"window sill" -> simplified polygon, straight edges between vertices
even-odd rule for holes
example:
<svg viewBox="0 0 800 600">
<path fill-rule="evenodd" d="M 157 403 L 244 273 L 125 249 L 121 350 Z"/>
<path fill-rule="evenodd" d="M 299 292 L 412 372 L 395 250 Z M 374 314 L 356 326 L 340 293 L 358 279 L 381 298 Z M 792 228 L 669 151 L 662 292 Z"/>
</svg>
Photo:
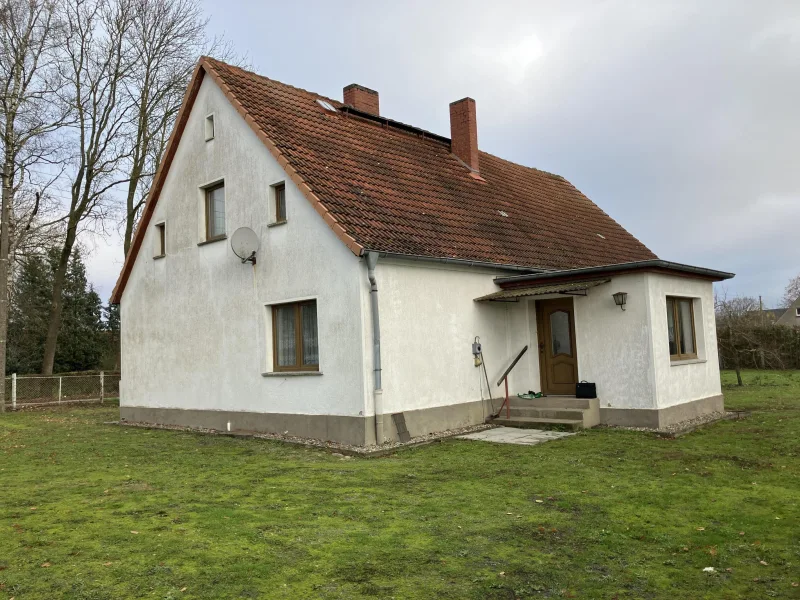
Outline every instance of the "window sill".
<svg viewBox="0 0 800 600">
<path fill-rule="evenodd" d="M 267 225 L 269 227 L 275 227 L 283 225 L 287 225 L 288 221 L 284 219 L 284 220 L 272 222 Z"/>
<path fill-rule="evenodd" d="M 280 371 L 266 372 L 262 373 L 262 377 L 286 377 L 309 376 L 320 376 L 324 373 L 320 371 L 312 371 Z"/>
<path fill-rule="evenodd" d="M 223 241 L 227 239 L 227 236 L 220 236 L 218 237 L 212 238 L 198 243 L 197 246 L 202 246 L 218 242 Z"/>
<path fill-rule="evenodd" d="M 153 256 L 153 260 L 162 259 L 166 257 L 166 254 L 162 254 L 162 255 Z"/>
<path fill-rule="evenodd" d="M 693 364 L 698 364 L 705 363 L 708 361 L 705 359 L 694 358 L 694 359 L 675 360 L 671 360 L 671 366 L 679 366 Z"/>
</svg>

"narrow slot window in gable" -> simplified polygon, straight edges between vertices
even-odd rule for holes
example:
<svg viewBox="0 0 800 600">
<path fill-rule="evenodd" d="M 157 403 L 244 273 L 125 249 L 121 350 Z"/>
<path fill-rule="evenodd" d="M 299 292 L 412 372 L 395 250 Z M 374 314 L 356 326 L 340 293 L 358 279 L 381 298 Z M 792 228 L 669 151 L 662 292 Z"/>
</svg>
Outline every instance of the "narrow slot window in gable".
<svg viewBox="0 0 800 600">
<path fill-rule="evenodd" d="M 209 141 L 215 138 L 215 124 L 214 115 L 213 113 L 205 117 L 205 141 Z"/>
<path fill-rule="evenodd" d="M 276 212 L 275 210 L 275 223 L 286 222 L 286 204 L 285 185 L 281 184 L 274 187 Z"/>
<path fill-rule="evenodd" d="M 287 223 L 287 208 L 286 187 L 285 182 L 279 182 L 270 186 L 268 199 L 269 209 L 269 221 L 268 226 L 271 227 Z"/>
<path fill-rule="evenodd" d="M 165 222 L 155 224 L 156 234 L 154 253 L 154 258 L 163 258 L 166 254 L 166 245 L 165 226 Z"/>
</svg>

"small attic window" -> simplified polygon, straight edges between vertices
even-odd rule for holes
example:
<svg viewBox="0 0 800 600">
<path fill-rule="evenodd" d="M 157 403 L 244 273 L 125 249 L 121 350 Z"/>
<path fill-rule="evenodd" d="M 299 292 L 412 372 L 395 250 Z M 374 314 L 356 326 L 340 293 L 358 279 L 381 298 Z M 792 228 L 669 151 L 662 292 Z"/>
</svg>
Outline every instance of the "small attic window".
<svg viewBox="0 0 800 600">
<path fill-rule="evenodd" d="M 503 217 L 508 217 L 508 213 L 502 210 L 498 210 L 499 215 Z"/>
<path fill-rule="evenodd" d="M 155 225 L 156 231 L 156 235 L 154 252 L 154 259 L 163 258 L 166 254 L 165 222 L 160 222 Z"/>
<path fill-rule="evenodd" d="M 324 109 L 331 112 L 337 112 L 335 107 L 332 104 L 325 100 L 321 99 L 317 99 L 317 103 Z"/>
<path fill-rule="evenodd" d="M 595 234 L 600 238 L 602 239 L 606 239 L 607 238 L 603 235 L 599 233 Z"/>
<path fill-rule="evenodd" d="M 205 141 L 209 141 L 215 138 L 215 128 L 214 115 L 213 113 L 206 116 L 204 125 Z"/>
</svg>

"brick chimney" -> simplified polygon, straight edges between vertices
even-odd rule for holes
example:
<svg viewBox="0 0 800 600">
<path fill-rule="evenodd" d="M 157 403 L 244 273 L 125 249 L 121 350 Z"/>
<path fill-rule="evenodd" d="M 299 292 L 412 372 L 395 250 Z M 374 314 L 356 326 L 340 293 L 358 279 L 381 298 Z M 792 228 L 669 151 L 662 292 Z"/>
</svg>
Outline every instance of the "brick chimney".
<svg viewBox="0 0 800 600">
<path fill-rule="evenodd" d="M 450 104 L 451 144 L 451 151 L 475 172 L 479 172 L 479 159 L 477 133 L 476 108 L 475 100 L 468 97 Z"/>
<path fill-rule="evenodd" d="M 344 103 L 350 105 L 358 110 L 379 116 L 379 96 L 378 92 L 357 84 L 350 84 L 343 89 Z"/>
</svg>

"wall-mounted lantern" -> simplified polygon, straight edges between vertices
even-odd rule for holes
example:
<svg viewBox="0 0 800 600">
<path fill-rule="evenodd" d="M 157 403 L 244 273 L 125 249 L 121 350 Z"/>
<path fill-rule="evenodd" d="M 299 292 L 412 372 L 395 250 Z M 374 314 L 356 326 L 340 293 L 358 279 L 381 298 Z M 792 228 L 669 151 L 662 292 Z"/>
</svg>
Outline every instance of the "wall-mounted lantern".
<svg viewBox="0 0 800 600">
<path fill-rule="evenodd" d="M 627 302 L 627 292 L 618 292 L 613 294 L 615 304 L 621 308 L 621 310 L 625 311 L 625 306 Z"/>
</svg>

